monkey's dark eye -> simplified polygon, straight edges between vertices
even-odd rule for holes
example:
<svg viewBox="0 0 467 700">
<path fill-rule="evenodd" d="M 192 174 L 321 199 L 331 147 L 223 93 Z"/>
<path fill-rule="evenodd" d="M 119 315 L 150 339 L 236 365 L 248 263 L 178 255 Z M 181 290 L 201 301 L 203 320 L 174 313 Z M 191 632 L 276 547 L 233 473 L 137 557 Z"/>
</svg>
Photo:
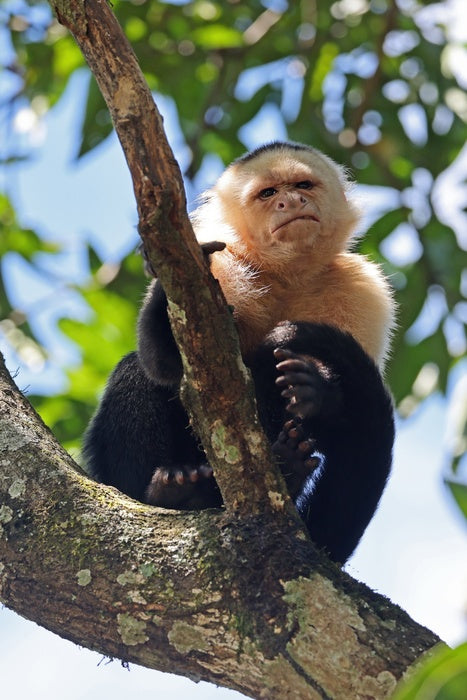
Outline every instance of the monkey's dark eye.
<svg viewBox="0 0 467 700">
<path fill-rule="evenodd" d="M 275 188 L 271 187 L 263 189 L 259 193 L 259 197 L 262 199 L 266 199 L 274 195 L 277 191 Z"/>
<path fill-rule="evenodd" d="M 297 182 L 295 186 L 300 189 L 311 189 L 313 188 L 313 184 L 310 180 L 307 180 L 303 181 Z"/>
</svg>

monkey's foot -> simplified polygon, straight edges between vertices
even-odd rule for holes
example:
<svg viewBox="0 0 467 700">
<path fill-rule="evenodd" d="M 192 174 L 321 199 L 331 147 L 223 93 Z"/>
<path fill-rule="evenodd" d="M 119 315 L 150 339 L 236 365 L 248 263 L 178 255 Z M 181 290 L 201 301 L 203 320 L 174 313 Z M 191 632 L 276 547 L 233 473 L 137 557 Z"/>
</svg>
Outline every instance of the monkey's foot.
<svg viewBox="0 0 467 700">
<path fill-rule="evenodd" d="M 220 492 L 213 476 L 213 470 L 207 463 L 197 465 L 172 465 L 168 467 L 160 467 L 156 469 L 150 483 L 145 492 L 145 501 L 149 504 L 167 508 L 184 509 L 199 509 L 219 506 L 222 502 Z"/>
<path fill-rule="evenodd" d="M 314 358 L 295 353 L 287 349 L 277 348 L 274 352 L 275 359 L 278 360 L 276 367 L 280 375 L 276 380 L 276 384 L 281 390 L 281 396 L 288 400 L 286 410 L 294 416 L 300 418 L 310 418 L 319 414 L 323 415 L 332 413 L 340 403 L 340 392 L 336 383 L 328 368 Z"/>
<path fill-rule="evenodd" d="M 285 423 L 276 441 L 272 446 L 273 452 L 279 459 L 281 469 L 291 496 L 296 497 L 303 487 L 306 480 L 321 463 L 321 459 L 315 455 L 316 445 L 313 439 L 306 436 L 299 418 L 293 418 Z"/>
</svg>

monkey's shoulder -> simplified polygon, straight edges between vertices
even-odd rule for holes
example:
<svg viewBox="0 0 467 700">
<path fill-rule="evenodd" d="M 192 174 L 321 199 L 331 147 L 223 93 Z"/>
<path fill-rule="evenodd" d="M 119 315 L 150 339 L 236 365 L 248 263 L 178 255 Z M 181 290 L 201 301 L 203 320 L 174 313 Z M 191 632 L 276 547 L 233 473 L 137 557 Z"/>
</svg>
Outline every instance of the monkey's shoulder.
<svg viewBox="0 0 467 700">
<path fill-rule="evenodd" d="M 327 280 L 327 284 L 335 284 L 338 288 L 347 289 L 354 295 L 373 297 L 379 297 L 385 300 L 392 298 L 391 288 L 379 265 L 365 256 L 357 253 L 340 253 L 325 267 L 322 273 Z"/>
<path fill-rule="evenodd" d="M 325 292 L 319 297 L 318 312 L 319 318 L 315 319 L 332 324 L 351 333 L 378 364 L 383 365 L 387 355 L 392 331 L 395 325 L 396 308 L 391 287 L 379 265 L 358 254 L 352 253 L 343 253 L 336 256 L 323 273 L 318 283 Z"/>
</svg>

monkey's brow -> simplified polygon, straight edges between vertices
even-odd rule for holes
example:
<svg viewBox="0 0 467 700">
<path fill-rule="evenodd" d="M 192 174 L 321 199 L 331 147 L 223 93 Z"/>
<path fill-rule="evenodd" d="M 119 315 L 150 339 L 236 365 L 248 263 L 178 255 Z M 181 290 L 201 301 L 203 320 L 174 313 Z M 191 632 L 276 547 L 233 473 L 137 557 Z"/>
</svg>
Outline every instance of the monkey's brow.
<svg viewBox="0 0 467 700">
<path fill-rule="evenodd" d="M 266 169 L 262 171 L 247 184 L 247 192 L 252 192 L 271 187 L 277 187 L 285 184 L 292 184 L 306 180 L 313 179 L 313 173 L 307 168 L 297 167 L 299 168 L 288 168 L 284 167 L 279 169 Z"/>
</svg>

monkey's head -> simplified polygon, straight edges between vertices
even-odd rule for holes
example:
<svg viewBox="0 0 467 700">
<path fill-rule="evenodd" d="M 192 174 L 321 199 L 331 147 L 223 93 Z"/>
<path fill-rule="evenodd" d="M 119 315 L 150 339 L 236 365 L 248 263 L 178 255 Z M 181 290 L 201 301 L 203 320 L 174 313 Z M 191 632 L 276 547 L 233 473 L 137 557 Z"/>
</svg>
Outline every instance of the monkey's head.
<svg viewBox="0 0 467 700">
<path fill-rule="evenodd" d="M 359 219 L 358 209 L 347 197 L 349 186 L 344 170 L 319 151 L 302 144 L 275 142 L 258 148 L 233 162 L 225 171 L 207 197 L 195 218 L 206 230 L 209 217 L 211 224 L 211 238 L 219 238 L 219 229 L 213 226 L 213 212 L 222 236 L 224 232 L 247 252 L 250 258 L 259 261 L 289 262 L 304 255 L 308 258 L 316 256 L 316 262 L 325 263 L 345 249 Z"/>
</svg>

